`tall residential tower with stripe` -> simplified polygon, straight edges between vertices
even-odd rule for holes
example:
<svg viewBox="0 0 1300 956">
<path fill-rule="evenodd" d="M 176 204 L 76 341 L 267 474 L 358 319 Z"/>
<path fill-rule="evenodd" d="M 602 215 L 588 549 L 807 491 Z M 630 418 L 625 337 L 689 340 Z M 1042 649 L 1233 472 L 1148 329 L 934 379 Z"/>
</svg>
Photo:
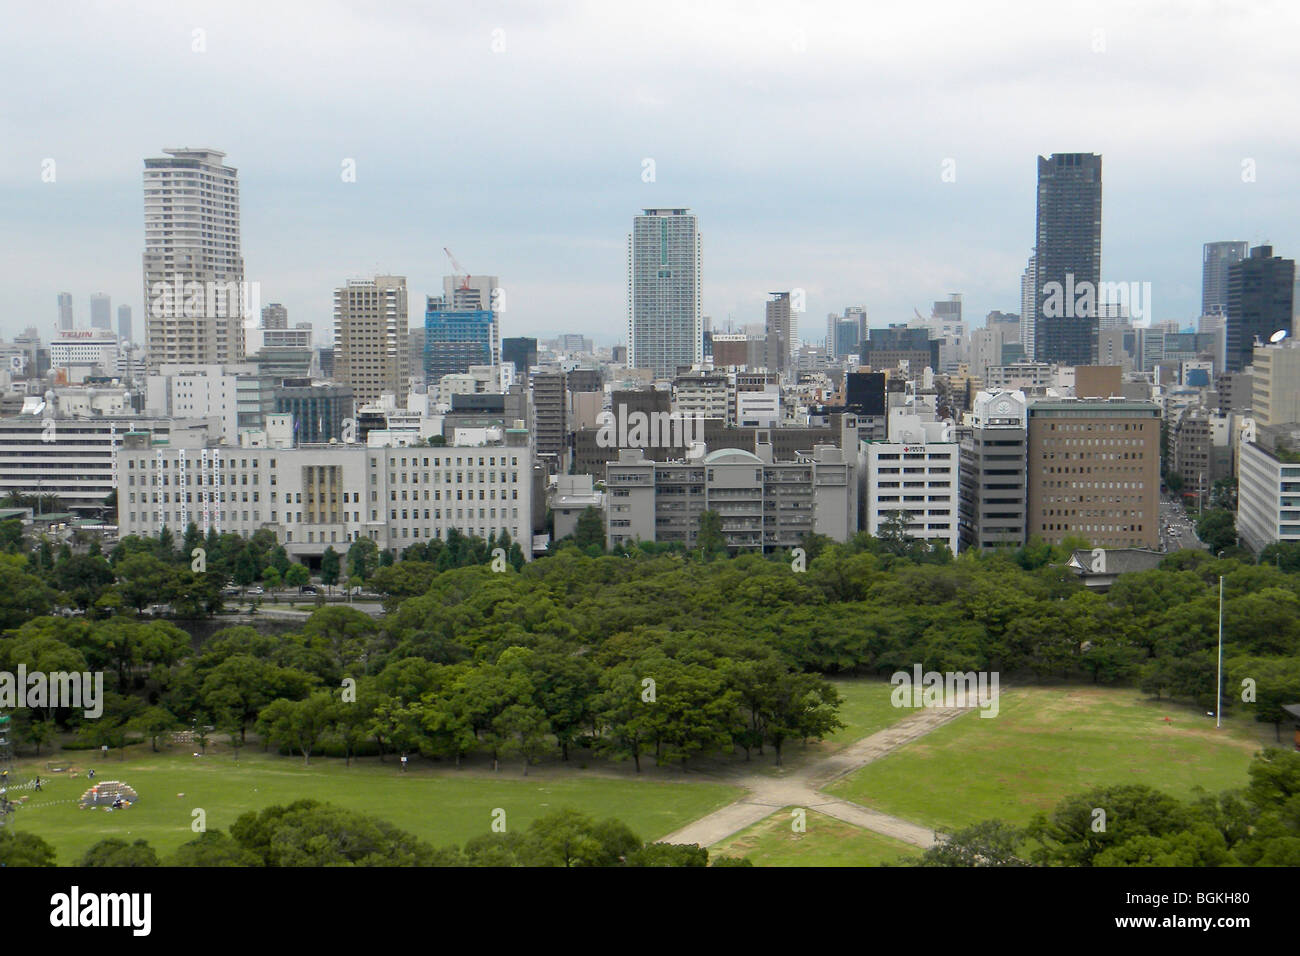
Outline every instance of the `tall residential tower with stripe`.
<svg viewBox="0 0 1300 956">
<path fill-rule="evenodd" d="M 245 312 L 249 307 L 240 240 L 240 208 L 237 170 L 224 164 L 224 152 L 212 149 L 164 148 L 165 156 L 145 159 L 144 184 L 145 247 L 143 261 L 145 303 L 145 343 L 151 368 L 166 364 L 229 364 L 243 361 Z"/>
<path fill-rule="evenodd" d="M 628 368 L 652 369 L 657 379 L 672 379 L 679 368 L 699 364 L 703 358 L 703 323 L 701 289 L 701 242 L 697 219 L 687 208 L 652 208 L 635 217 L 628 242 Z"/>
</svg>

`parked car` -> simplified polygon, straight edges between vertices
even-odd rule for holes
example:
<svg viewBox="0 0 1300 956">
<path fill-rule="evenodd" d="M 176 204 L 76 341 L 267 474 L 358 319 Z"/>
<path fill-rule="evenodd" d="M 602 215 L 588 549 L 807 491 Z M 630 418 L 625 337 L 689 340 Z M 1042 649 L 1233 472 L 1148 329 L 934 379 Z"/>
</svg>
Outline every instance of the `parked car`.
<svg viewBox="0 0 1300 956">
<path fill-rule="evenodd" d="M 300 593 L 314 595 L 320 593 L 319 589 L 316 586 L 308 584 L 301 587 L 300 589 Z"/>
</svg>

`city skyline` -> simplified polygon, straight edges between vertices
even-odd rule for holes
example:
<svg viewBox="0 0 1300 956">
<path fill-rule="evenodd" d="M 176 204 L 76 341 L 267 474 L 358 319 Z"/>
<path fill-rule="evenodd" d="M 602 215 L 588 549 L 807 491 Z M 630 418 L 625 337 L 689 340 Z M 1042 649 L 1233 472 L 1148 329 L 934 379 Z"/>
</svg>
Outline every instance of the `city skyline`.
<svg viewBox="0 0 1300 956">
<path fill-rule="evenodd" d="M 1236 40 L 1265 12 L 1207 13 L 1193 22 L 1169 15 L 1099 6 L 1094 23 L 1046 11 L 1034 24 L 997 22 L 955 5 L 934 21 L 907 11 L 867 17 L 837 6 L 813 7 L 802 17 L 759 6 L 749 19 L 712 9 L 695 12 L 679 55 L 690 77 L 654 69 L 638 72 L 640 33 L 667 29 L 613 10 L 575 18 L 572 7 L 540 12 L 510 5 L 454 25 L 407 7 L 362 25 L 323 13 L 292 29 L 310 31 L 310 53 L 278 47 L 271 72 L 245 4 L 201 25 L 161 7 L 120 20 L 93 12 L 58 40 L 59 54 L 93 69 L 99 43 L 124 51 L 145 47 L 174 78 L 146 111 L 129 108 L 134 87 L 108 71 L 99 83 L 112 108 L 90 96 L 61 128 L 18 115 L 19 134 L 0 163 L 14 273 L 0 296 L 0 334 L 52 327 L 55 293 L 70 290 L 79 301 L 100 289 L 143 315 L 138 283 L 141 159 L 174 144 L 220 148 L 240 171 L 243 253 L 265 301 L 280 301 L 323 334 L 330 328 L 331 293 L 342 276 L 408 275 L 413 295 L 434 294 L 444 273 L 442 246 L 454 248 L 470 270 L 503 276 L 511 307 L 501 323 L 505 336 L 583 332 L 609 343 L 625 307 L 624 223 L 641 207 L 692 207 L 709 238 L 702 308 L 717 326 L 761 322 L 769 289 L 804 288 L 811 331 L 831 312 L 864 303 L 874 324 L 901 320 L 948 291 L 962 291 L 973 323 L 992 310 L 1018 311 L 1018 280 L 1034 242 L 1034 157 L 1081 149 L 1108 157 L 1105 280 L 1153 282 L 1157 319 L 1193 324 L 1199 311 L 1203 243 L 1236 238 L 1296 255 L 1296 201 L 1286 188 L 1296 168 L 1290 133 L 1272 121 L 1296 70 L 1281 45 Z M 378 43 L 397 34 L 439 39 L 447 54 L 436 75 L 458 78 L 458 94 L 437 124 L 477 130 L 472 150 L 437 151 L 421 128 L 429 114 L 426 88 L 396 96 L 342 134 L 329 119 L 372 90 L 360 73 L 335 76 L 323 65 L 355 43 Z M 1179 65 L 1209 57 L 1225 71 L 1248 65 L 1260 87 L 1257 96 L 1225 96 L 1217 82 Z M 953 54 L 914 64 L 879 39 L 912 37 L 933 28 L 935 45 Z M 1011 87 L 1005 118 L 971 108 L 990 83 Z M 739 65 L 752 80 L 694 100 L 689 91 Z M 30 53 L 16 49 L 17 101 L 58 104 L 63 90 L 23 96 Z M 10 35 L 52 36 L 53 24 L 19 13 Z M 1088 83 L 1091 97 L 1056 116 L 1042 106 Z M 989 63 L 1025 58 L 1021 66 L 973 79 L 972 58 Z M 412 66 L 404 43 L 373 83 Z M 885 125 L 894 130 L 889 151 L 861 151 Z M 1058 79 L 1044 81 L 1032 66 L 1052 57 L 1061 63 Z M 194 109 L 193 95 L 214 85 L 228 95 Z M 608 84 L 592 83 L 622 57 L 635 58 Z M 1021 107 L 1042 120 L 1030 133 L 1017 118 Z M 286 115 L 316 116 L 321 122 L 282 127 Z M 775 123 L 792 134 L 751 144 Z M 1175 165 L 1165 152 L 1170 136 L 1181 148 Z M 41 180 L 46 158 L 55 162 L 55 180 Z M 1185 122 L 1192 101 L 1203 120 Z M 1285 7 L 1266 15 L 1293 21 Z"/>
</svg>

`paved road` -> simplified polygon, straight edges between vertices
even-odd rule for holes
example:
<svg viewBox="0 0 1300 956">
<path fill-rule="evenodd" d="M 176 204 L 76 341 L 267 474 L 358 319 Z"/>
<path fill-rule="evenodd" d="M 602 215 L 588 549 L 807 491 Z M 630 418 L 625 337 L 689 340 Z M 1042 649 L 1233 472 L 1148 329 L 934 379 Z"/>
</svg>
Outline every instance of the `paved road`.
<svg viewBox="0 0 1300 956">
<path fill-rule="evenodd" d="M 931 829 L 819 792 L 821 788 L 966 713 L 968 708 L 927 708 L 881 731 L 781 778 L 742 773 L 727 776 L 727 782 L 745 787 L 749 792 L 746 796 L 662 838 L 661 842 L 709 846 L 789 806 L 815 810 L 844 821 L 922 848 L 935 844 L 935 834 Z"/>
<path fill-rule="evenodd" d="M 1161 499 L 1159 511 L 1161 545 L 1163 550 L 1174 551 L 1186 548 L 1204 548 L 1196 535 L 1194 522 L 1189 518 L 1181 505 L 1166 499 Z M 1169 529 L 1176 530 L 1178 535 L 1171 534 Z"/>
</svg>

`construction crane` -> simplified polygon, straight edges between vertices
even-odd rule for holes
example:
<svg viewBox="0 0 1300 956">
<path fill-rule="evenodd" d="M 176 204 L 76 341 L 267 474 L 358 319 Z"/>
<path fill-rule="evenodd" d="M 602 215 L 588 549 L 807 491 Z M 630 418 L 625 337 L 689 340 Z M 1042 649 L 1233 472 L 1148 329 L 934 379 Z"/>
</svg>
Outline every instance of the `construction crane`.
<svg viewBox="0 0 1300 956">
<path fill-rule="evenodd" d="M 453 266 L 453 277 L 457 274 L 463 275 L 463 279 L 458 288 L 461 290 L 468 290 L 470 286 L 469 282 L 470 276 L 449 249 L 444 246 L 444 251 Z"/>
</svg>

